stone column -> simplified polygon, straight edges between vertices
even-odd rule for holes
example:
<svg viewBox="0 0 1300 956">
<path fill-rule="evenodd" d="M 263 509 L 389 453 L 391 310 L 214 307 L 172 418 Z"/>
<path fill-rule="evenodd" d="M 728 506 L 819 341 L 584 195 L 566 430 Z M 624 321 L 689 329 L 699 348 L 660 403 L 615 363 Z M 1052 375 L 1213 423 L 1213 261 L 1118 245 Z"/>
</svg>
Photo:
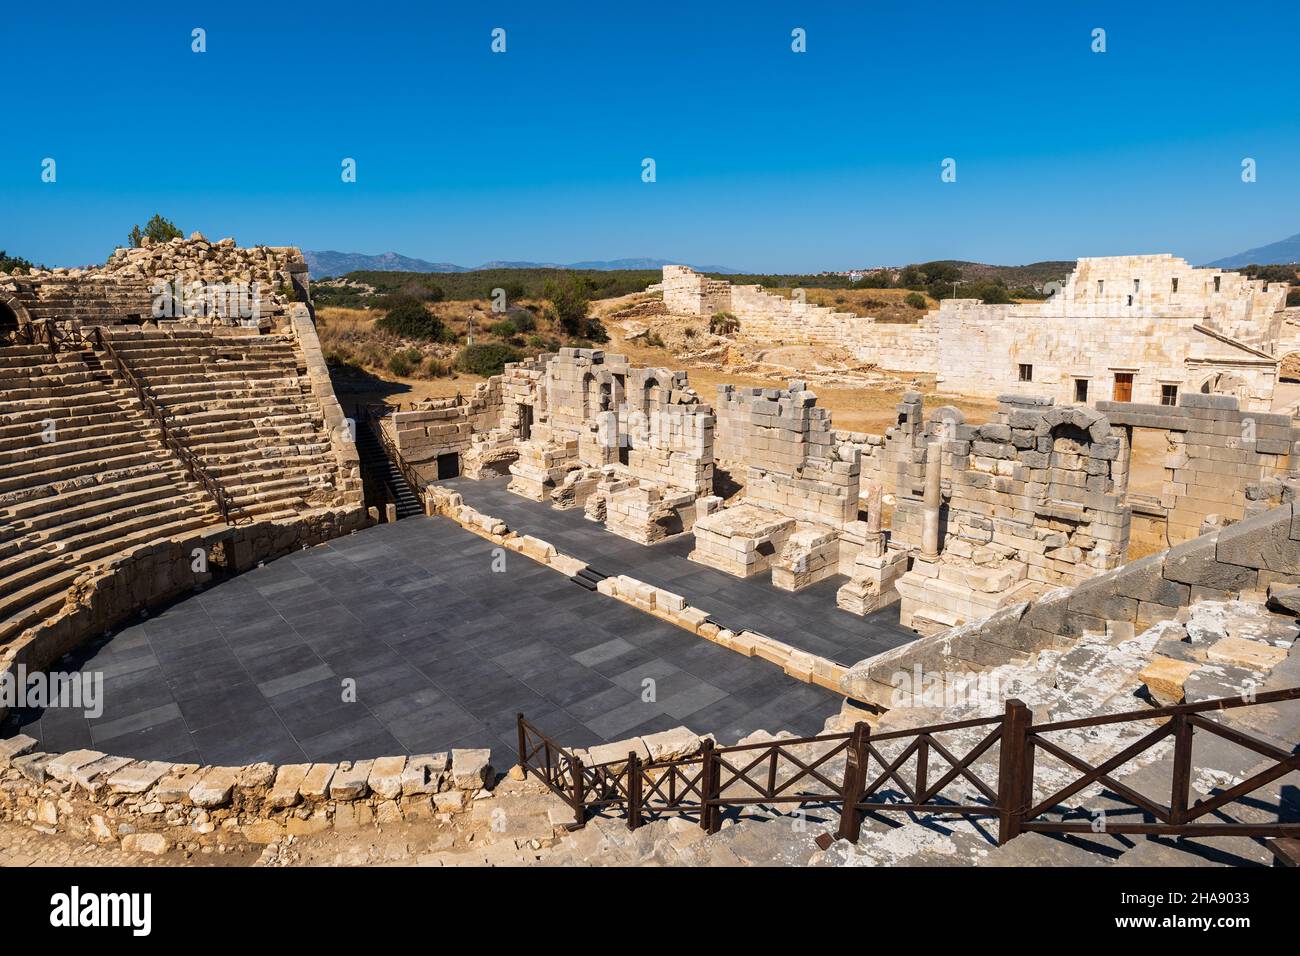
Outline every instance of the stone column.
<svg viewBox="0 0 1300 956">
<path fill-rule="evenodd" d="M 942 442 L 931 442 L 927 444 L 925 482 L 922 518 L 922 557 L 932 561 L 939 556 L 939 529 L 941 496 Z"/>
<path fill-rule="evenodd" d="M 1129 479 L 1131 449 L 1129 439 L 1129 429 L 1124 427 L 1117 427 L 1113 430 L 1119 439 L 1120 446 L 1118 455 L 1113 463 L 1111 476 L 1113 481 L 1114 493 L 1122 499 L 1126 496 Z"/>
</svg>

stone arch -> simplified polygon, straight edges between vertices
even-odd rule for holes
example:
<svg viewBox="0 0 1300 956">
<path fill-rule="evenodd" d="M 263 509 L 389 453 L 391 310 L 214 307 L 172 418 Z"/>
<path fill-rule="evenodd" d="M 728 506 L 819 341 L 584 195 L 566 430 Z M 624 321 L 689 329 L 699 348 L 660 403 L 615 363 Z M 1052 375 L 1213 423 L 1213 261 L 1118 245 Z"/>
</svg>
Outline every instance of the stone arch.
<svg viewBox="0 0 1300 956">
<path fill-rule="evenodd" d="M 1201 383 L 1198 389 L 1200 393 L 1210 395 L 1221 395 L 1235 397 L 1240 397 L 1246 384 L 1244 378 L 1236 373 L 1228 371 L 1219 371 L 1211 374 Z"/>
<path fill-rule="evenodd" d="M 19 320 L 17 312 L 8 302 L 0 301 L 0 336 L 8 336 L 16 333 L 19 325 Z"/>
<path fill-rule="evenodd" d="M 657 377 L 653 374 L 646 377 L 643 384 L 642 397 L 642 411 L 648 417 L 650 416 L 653 406 L 661 400 L 662 394 L 661 387 Z"/>
<path fill-rule="evenodd" d="M 1282 355 L 1279 362 L 1278 377 L 1279 382 L 1294 383 L 1300 383 L 1300 351 L 1292 351 Z"/>
</svg>

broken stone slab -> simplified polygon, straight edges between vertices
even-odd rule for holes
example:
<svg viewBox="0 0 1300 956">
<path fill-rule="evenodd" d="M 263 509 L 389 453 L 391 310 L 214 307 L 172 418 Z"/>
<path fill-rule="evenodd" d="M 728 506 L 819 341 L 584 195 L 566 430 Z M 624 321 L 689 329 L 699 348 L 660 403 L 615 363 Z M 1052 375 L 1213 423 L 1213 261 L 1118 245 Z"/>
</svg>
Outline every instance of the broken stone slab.
<svg viewBox="0 0 1300 956">
<path fill-rule="evenodd" d="M 11 759 L 11 766 L 31 782 L 38 784 L 44 784 L 47 778 L 46 769 L 50 761 L 54 760 L 54 755 L 38 752 L 31 752 Z"/>
<path fill-rule="evenodd" d="M 1162 706 L 1167 706 L 1182 703 L 1185 695 L 1184 686 L 1187 680 L 1198 668 L 1200 664 L 1162 657 L 1155 657 L 1138 674 L 1155 701 Z"/>
<path fill-rule="evenodd" d="M 1224 637 L 1210 646 L 1206 651 L 1207 660 L 1217 663 L 1228 664 L 1253 670 L 1270 670 L 1286 658 L 1289 650 L 1258 641 L 1237 637 Z"/>
<path fill-rule="evenodd" d="M 646 749 L 649 759 L 657 761 L 691 756 L 699 751 L 704 738 L 685 726 L 674 728 L 642 736 L 640 740 Z"/>
<path fill-rule="evenodd" d="M 1288 504 L 1238 522 L 1219 532 L 1216 553 L 1217 560 L 1222 563 L 1289 574 L 1300 573 L 1300 541 L 1290 539 L 1293 504 Z"/>
<path fill-rule="evenodd" d="M 127 757 L 113 756 L 107 756 L 88 764 L 84 765 L 73 772 L 73 781 L 80 787 L 93 795 L 97 795 L 107 784 L 107 779 L 111 774 L 132 763 L 132 759 Z"/>
<path fill-rule="evenodd" d="M 334 775 L 329 788 L 330 798 L 337 801 L 352 801 L 364 797 L 369 790 L 368 780 L 373 760 L 359 761 L 348 768 L 341 766 Z"/>
<path fill-rule="evenodd" d="M 327 796 L 334 776 L 339 766 L 333 763 L 318 763 L 312 765 L 299 787 L 299 791 L 303 798 L 319 801 L 324 800 Z"/>
<path fill-rule="evenodd" d="M 452 779 L 454 787 L 461 790 L 474 790 L 481 789 L 487 784 L 491 770 L 489 749 L 453 749 L 451 753 L 452 763 Z"/>
<path fill-rule="evenodd" d="M 1292 587 L 1270 587 L 1266 605 L 1268 609 L 1277 612 L 1300 616 L 1300 588 Z"/>
<path fill-rule="evenodd" d="M 290 764 L 279 767 L 274 782 L 266 798 L 267 804 L 274 808 L 285 808 L 293 806 L 299 801 L 301 788 L 312 767 L 310 764 Z"/>
<path fill-rule="evenodd" d="M 431 794 L 439 791 L 450 766 L 450 756 L 446 753 L 411 756 L 408 760 L 402 775 L 402 793 L 406 796 Z"/>
<path fill-rule="evenodd" d="M 75 783 L 73 776 L 75 771 L 106 756 L 103 752 L 87 750 L 76 750 L 64 753 L 52 759 L 46 768 L 48 775 L 65 783 Z"/>
<path fill-rule="evenodd" d="M 35 748 L 37 743 L 35 739 L 27 735 L 21 734 L 9 738 L 0 739 L 0 769 L 9 767 L 13 759 L 31 753 Z"/>
<path fill-rule="evenodd" d="M 211 767 L 191 788 L 188 794 L 191 801 L 197 807 L 209 808 L 223 806 L 230 801 L 237 779 L 239 768 L 221 767 Z"/>
</svg>

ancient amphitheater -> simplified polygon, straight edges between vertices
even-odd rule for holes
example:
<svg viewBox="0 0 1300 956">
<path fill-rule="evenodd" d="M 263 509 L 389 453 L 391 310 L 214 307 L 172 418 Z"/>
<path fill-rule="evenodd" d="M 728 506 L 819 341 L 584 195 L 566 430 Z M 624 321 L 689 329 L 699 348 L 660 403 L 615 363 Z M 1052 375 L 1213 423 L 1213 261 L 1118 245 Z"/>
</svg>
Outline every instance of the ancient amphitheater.
<svg viewBox="0 0 1300 956">
<path fill-rule="evenodd" d="M 421 861 L 458 864 L 1294 865 L 1300 836 L 1300 515 L 1294 514 L 1300 434 L 1277 390 L 1296 325 L 1285 290 L 1157 256 L 1083 260 L 1060 296 L 1040 305 L 992 307 L 951 299 L 912 327 L 874 323 L 667 267 L 662 305 L 685 315 L 736 314 L 740 337 L 780 343 L 846 343 L 882 369 L 935 371 L 953 394 L 996 394 L 996 413 L 980 424 L 906 391 L 883 435 L 840 431 L 804 382 L 697 393 L 683 369 L 638 367 L 619 354 L 572 347 L 514 364 L 469 394 L 344 417 L 317 340 L 307 269 L 299 252 L 192 238 L 119 252 L 103 267 L 0 277 L 0 674 L 0 821 L 137 855 L 256 851 L 272 863 L 293 843 L 361 829 L 441 826 Z M 1133 467 L 1134 447 L 1154 437 L 1161 452 L 1153 477 Z M 1137 526 L 1162 549 L 1130 561 Z"/>
</svg>

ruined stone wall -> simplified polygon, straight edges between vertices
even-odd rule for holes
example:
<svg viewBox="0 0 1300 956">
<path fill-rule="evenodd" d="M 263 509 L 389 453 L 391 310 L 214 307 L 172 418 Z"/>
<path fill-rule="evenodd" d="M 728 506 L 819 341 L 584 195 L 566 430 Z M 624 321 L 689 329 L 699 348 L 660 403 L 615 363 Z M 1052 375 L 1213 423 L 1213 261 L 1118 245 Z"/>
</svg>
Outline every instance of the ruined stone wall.
<svg viewBox="0 0 1300 956">
<path fill-rule="evenodd" d="M 730 283 L 702 276 L 685 266 L 668 265 L 663 268 L 662 294 L 665 306 L 673 312 L 710 317 L 717 312 L 730 311 L 732 307 Z"/>
<path fill-rule="evenodd" d="M 300 250 L 293 247 L 238 247 L 233 237 L 211 242 L 196 232 L 188 239 L 177 238 L 160 244 L 146 239 L 140 248 L 118 248 L 103 266 L 30 271 L 26 276 L 0 276 L 0 302 L 7 302 L 24 322 L 52 319 L 72 325 L 113 325 L 129 322 L 184 319 L 216 319 L 227 324 L 257 324 L 240 313 L 252 306 L 251 297 L 255 290 L 257 315 L 271 328 L 279 328 L 287 320 L 294 301 L 309 298 L 308 268 Z M 233 290 L 247 286 L 248 296 L 205 294 L 205 286 Z M 185 311 L 202 303 L 200 316 Z"/>
<path fill-rule="evenodd" d="M 134 759 L 85 749 L 53 754 L 36 751 L 31 737 L 0 739 L 0 818 L 48 833 L 63 832 L 85 843 L 118 844 L 127 851 L 158 855 L 174 848 L 195 852 L 268 843 L 329 829 L 346 830 L 369 825 L 443 818 L 464 808 L 475 796 L 495 783 L 488 750 L 453 750 L 449 753 L 383 757 L 352 762 L 221 767 Z"/>
<path fill-rule="evenodd" d="M 300 303 L 291 305 L 288 310 L 289 326 L 302 358 L 312 393 L 319 404 L 337 468 L 334 485 L 336 490 L 333 506 L 338 507 L 360 508 L 364 503 L 360 462 L 353 431 L 334 392 L 327 363 L 322 350 L 311 313 L 307 306 Z"/>
<path fill-rule="evenodd" d="M 1176 407 L 1136 403 L 1099 402 L 1097 408 L 1109 418 L 1112 427 L 1126 430 L 1126 443 L 1132 446 L 1134 430 L 1149 429 L 1165 432 L 1166 452 L 1162 460 L 1153 464 L 1164 474 L 1154 503 L 1166 514 L 1168 540 L 1175 543 L 1197 536 L 1204 522 L 1212 516 L 1234 522 L 1246 514 L 1250 485 L 1292 472 L 1300 451 L 1300 429 L 1294 428 L 1289 415 L 1242 411 L 1233 397 L 1192 394 L 1182 395 Z M 1130 494 L 1140 491 L 1129 484 Z"/>
<path fill-rule="evenodd" d="M 1246 408 L 1268 411 L 1276 382 L 1279 342 L 1297 339 L 1286 321 L 1286 284 L 1250 280 L 1238 274 L 1196 268 L 1169 255 L 1081 259 L 1065 287 L 1044 303 L 987 306 L 975 300 L 947 299 L 915 325 L 885 323 L 770 293 L 755 285 L 729 287 L 730 309 L 740 320 L 740 338 L 760 343 L 835 346 L 850 349 L 858 360 L 889 370 L 938 373 L 942 389 L 955 394 L 994 395 L 1007 393 L 1046 395 L 1060 402 L 1111 400 L 1116 394 L 1117 376 L 1132 376 L 1132 400 L 1159 404 L 1166 385 L 1178 390 L 1237 395 Z M 701 278 L 682 266 L 665 267 L 665 283 L 697 289 L 692 295 L 665 295 L 665 303 L 675 311 L 707 315 L 698 290 Z"/>
<path fill-rule="evenodd" d="M 1267 412 L 1276 382 L 1277 363 L 1269 352 L 1282 330 L 1286 285 L 1249 280 L 1238 274 L 1197 268 L 1168 255 L 1081 259 L 1065 287 L 1044 303 L 988 306 L 974 300 L 944 299 L 937 313 L 940 387 L 952 393 L 985 394 L 991 391 L 1049 396 L 1061 402 L 1077 401 L 1077 382 L 1085 383 L 1087 404 L 1110 400 L 1117 395 L 1117 375 L 1131 376 L 1131 400 L 1149 404 L 1161 403 L 1163 386 L 1175 387 L 1180 394 L 1203 389 L 1237 396 L 1246 407 Z"/>
<path fill-rule="evenodd" d="M 928 678 L 943 682 L 945 675 L 964 674 L 1023 659 L 1040 651 L 1070 645 L 1086 633 L 1111 635 L 1114 643 L 1158 621 L 1173 619 L 1183 607 L 1201 600 L 1227 600 L 1252 591 L 1266 591 L 1271 585 L 1300 583 L 1300 518 L 1291 502 L 1092 578 L 1072 587 L 1064 587 L 1000 608 L 990 615 L 866 659 L 851 667 L 840 684 L 841 691 L 856 699 L 890 707 L 896 675 L 919 668 Z"/>
<path fill-rule="evenodd" d="M 857 519 L 860 483 L 859 450 L 852 443 L 837 443 L 828 410 L 816 406 L 816 396 L 797 380 L 784 389 L 719 385 L 719 439 L 730 461 L 745 464 L 744 501 L 776 511 L 788 517 L 838 526 Z"/>
<path fill-rule="evenodd" d="M 910 571 L 896 585 L 903 601 L 899 620 L 906 626 L 954 625 L 983 616 L 994 608 L 1056 586 L 1071 585 L 1119 565 L 1127 551 L 1130 513 L 1122 492 L 1126 464 L 1123 442 L 1099 413 L 1084 406 L 1053 406 L 1050 399 L 1003 396 L 992 422 L 979 426 L 943 422 L 927 442 L 930 451 L 925 458 L 926 479 L 939 468 L 946 505 L 935 516 L 942 529 L 938 553 L 927 553 L 924 541 Z"/>
</svg>

